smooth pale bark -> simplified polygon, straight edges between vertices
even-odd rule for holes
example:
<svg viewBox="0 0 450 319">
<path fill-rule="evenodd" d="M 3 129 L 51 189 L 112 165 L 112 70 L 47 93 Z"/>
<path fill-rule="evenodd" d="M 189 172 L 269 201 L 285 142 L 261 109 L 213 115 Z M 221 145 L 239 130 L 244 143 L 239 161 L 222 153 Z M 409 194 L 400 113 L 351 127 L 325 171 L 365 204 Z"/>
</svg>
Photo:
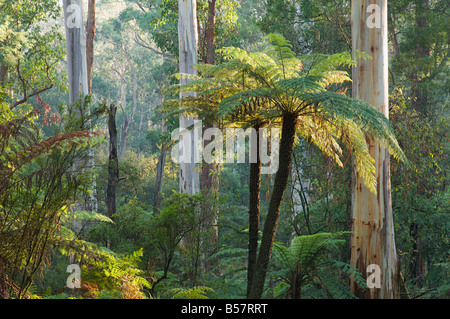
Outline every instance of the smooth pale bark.
<svg viewBox="0 0 450 319">
<path fill-rule="evenodd" d="M 178 0 L 179 19 L 178 26 L 179 50 L 179 72 L 181 73 L 197 75 L 197 71 L 191 67 L 198 62 L 197 53 L 198 40 L 197 25 L 196 0 Z M 183 151 L 190 149 L 188 156 L 183 158 L 188 159 L 179 163 L 180 193 L 194 194 L 200 192 L 200 187 L 199 172 L 196 168 L 196 163 L 198 160 L 195 155 L 198 148 L 192 129 L 190 134 L 184 134 L 180 136 L 180 144 L 183 148 Z M 180 114 L 179 124 L 180 130 L 192 127 L 197 119 L 196 117 L 189 117 Z M 190 80 L 185 77 L 180 77 L 180 84 L 186 83 Z M 196 94 L 194 92 L 190 93 L 181 93 L 180 96 L 182 98 L 186 96 Z"/>
<path fill-rule="evenodd" d="M 367 273 L 367 267 L 372 264 L 378 265 L 381 270 L 381 288 L 372 288 L 361 291 L 353 282 L 351 283 L 352 291 L 360 298 L 382 299 L 387 298 L 398 298 L 398 264 L 396 252 L 391 202 L 389 152 L 370 136 L 366 136 L 370 154 L 375 160 L 377 184 L 376 194 L 372 193 L 364 184 L 362 179 L 353 169 L 352 209 L 351 265 L 356 267 L 366 279 L 372 272 Z M 352 5 L 352 43 L 353 51 L 357 50 L 362 51 L 370 55 L 372 59 L 358 60 L 357 66 L 353 68 L 353 85 L 352 89 L 353 97 L 368 102 L 389 118 L 388 97 L 388 44 L 387 21 L 387 0 L 353 0 Z M 369 10 L 367 6 L 375 4 L 375 13 Z"/>
<path fill-rule="evenodd" d="M 89 93 L 87 73 L 86 52 L 86 37 L 83 22 L 82 14 L 83 10 L 82 4 L 82 0 L 63 0 L 64 18 L 66 35 L 67 65 L 69 85 L 69 103 L 74 103 L 78 101 Z"/>
<path fill-rule="evenodd" d="M 64 19 L 66 38 L 67 60 L 67 68 L 69 87 L 69 104 L 79 103 L 82 104 L 85 96 L 89 94 L 88 76 L 86 54 L 86 35 L 83 20 L 83 0 L 63 0 Z M 96 187 L 94 176 L 91 176 L 92 180 L 92 185 L 91 194 L 87 195 L 84 204 L 77 210 L 97 210 Z M 74 166 L 86 166 L 82 170 L 94 168 L 94 157 L 93 150 L 89 148 L 87 163 L 84 164 L 79 161 Z M 86 124 L 90 127 L 90 122 Z"/>
</svg>

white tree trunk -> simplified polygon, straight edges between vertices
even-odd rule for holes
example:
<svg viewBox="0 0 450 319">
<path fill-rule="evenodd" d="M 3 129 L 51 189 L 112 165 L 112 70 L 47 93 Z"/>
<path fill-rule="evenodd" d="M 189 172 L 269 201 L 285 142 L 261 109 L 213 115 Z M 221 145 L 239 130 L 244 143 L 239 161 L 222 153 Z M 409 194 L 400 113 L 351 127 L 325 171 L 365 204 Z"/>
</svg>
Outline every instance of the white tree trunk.
<svg viewBox="0 0 450 319">
<path fill-rule="evenodd" d="M 352 193 L 352 239 L 351 264 L 359 269 L 365 278 L 369 277 L 368 284 L 373 287 L 363 292 L 352 283 L 352 289 L 358 297 L 375 299 L 398 298 L 398 265 L 395 245 L 393 220 L 391 202 L 389 152 L 370 136 L 365 136 L 371 156 L 375 159 L 377 186 L 376 194 L 372 193 L 364 185 L 362 178 L 354 170 Z M 353 85 L 352 89 L 353 97 L 368 102 L 389 118 L 388 95 L 388 45 L 387 22 L 387 0 L 352 0 L 352 48 L 369 54 L 372 58 L 367 60 L 359 59 L 357 66 L 353 68 Z M 379 285 L 375 279 L 371 269 L 378 266 L 380 271 Z"/>
<path fill-rule="evenodd" d="M 88 83 L 86 57 L 86 39 L 85 30 L 83 22 L 83 0 L 63 0 L 64 16 L 66 36 L 67 60 L 67 65 L 69 85 L 69 102 L 74 103 L 88 94 Z"/>
<path fill-rule="evenodd" d="M 66 36 L 67 62 L 67 67 L 69 87 L 69 103 L 72 104 L 78 102 L 82 104 L 85 96 L 89 94 L 88 78 L 86 56 L 86 35 L 83 20 L 83 0 L 63 0 L 64 20 Z M 96 190 L 95 179 L 92 175 L 92 192 L 81 207 L 75 208 L 78 210 L 97 210 L 97 201 L 95 196 Z M 94 168 L 94 157 L 93 150 L 89 148 L 88 161 L 86 169 Z M 78 161 L 74 166 L 79 166 L 83 164 Z"/>
<path fill-rule="evenodd" d="M 179 50 L 179 72 L 183 73 L 196 75 L 198 73 L 192 67 L 197 61 L 197 54 L 198 40 L 197 25 L 196 0 L 178 0 L 179 19 L 178 26 Z M 182 152 L 189 152 L 189 154 L 184 153 L 183 160 L 179 162 L 180 192 L 183 193 L 193 194 L 200 191 L 199 170 L 195 167 L 198 160 L 195 155 L 198 151 L 198 147 L 193 129 L 190 134 L 182 134 L 180 138 L 180 145 L 182 148 Z M 179 122 L 180 130 L 193 126 L 197 118 L 181 115 Z M 181 77 L 179 82 L 182 84 L 188 82 L 189 79 Z M 196 94 L 193 92 L 191 93 L 182 93 L 180 97 Z"/>
</svg>

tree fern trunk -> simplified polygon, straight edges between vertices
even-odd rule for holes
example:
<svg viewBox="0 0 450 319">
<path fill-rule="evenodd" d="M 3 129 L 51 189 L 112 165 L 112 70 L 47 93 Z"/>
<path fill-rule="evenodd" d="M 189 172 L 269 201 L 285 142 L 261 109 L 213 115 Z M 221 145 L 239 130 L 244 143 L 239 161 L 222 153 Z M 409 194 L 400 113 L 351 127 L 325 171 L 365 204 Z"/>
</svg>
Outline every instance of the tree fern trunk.
<svg viewBox="0 0 450 319">
<path fill-rule="evenodd" d="M 277 225 L 280 213 L 280 208 L 290 173 L 290 168 L 297 123 L 297 114 L 285 114 L 283 117 L 282 134 L 279 151 L 279 167 L 276 174 L 272 194 L 270 200 L 268 212 L 264 225 L 263 234 L 251 287 L 249 297 L 251 299 L 260 299 L 263 293 L 265 280 L 277 229 Z"/>
<path fill-rule="evenodd" d="M 248 254 L 247 293 L 247 297 L 249 296 L 257 259 L 257 255 L 259 231 L 260 207 L 261 174 L 261 162 L 259 154 L 260 151 L 259 126 L 254 126 L 257 138 L 256 139 L 256 150 L 257 158 L 255 163 L 250 163 L 249 192 L 249 233 Z"/>
<path fill-rule="evenodd" d="M 381 288 L 374 288 L 368 289 L 364 292 L 359 289 L 353 281 L 351 284 L 352 290 L 359 298 L 370 298 L 374 299 L 398 297 L 397 258 L 395 244 L 391 202 L 389 152 L 370 136 L 366 136 L 370 154 L 375 160 L 377 184 L 376 194 L 370 192 L 363 182 L 362 178 L 354 171 L 352 194 L 352 216 L 351 265 L 355 266 L 366 278 L 372 274 L 366 272 L 368 266 L 372 264 L 378 265 L 381 270 Z M 359 60 L 357 66 L 353 68 L 353 97 L 370 103 L 387 117 L 389 116 L 388 99 L 388 65 L 387 0 L 353 0 L 352 5 L 352 36 L 353 50 L 363 51 L 371 56 L 371 59 L 363 61 Z M 374 13 L 367 7 L 375 3 L 375 9 Z"/>
</svg>

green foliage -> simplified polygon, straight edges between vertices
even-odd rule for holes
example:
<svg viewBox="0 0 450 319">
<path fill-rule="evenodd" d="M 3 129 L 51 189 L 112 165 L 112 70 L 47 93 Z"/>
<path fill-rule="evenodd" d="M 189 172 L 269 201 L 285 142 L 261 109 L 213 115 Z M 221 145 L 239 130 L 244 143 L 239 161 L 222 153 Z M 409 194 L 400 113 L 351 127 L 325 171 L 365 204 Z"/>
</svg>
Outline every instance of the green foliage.
<svg viewBox="0 0 450 319">
<path fill-rule="evenodd" d="M 62 81 L 59 65 L 64 55 L 65 47 L 62 34 L 57 26 L 50 22 L 47 26 L 43 24 L 57 17 L 60 10 L 58 2 L 53 0 L 40 3 L 33 1 L 7 1 L 1 0 L 0 5 L 0 41 L 2 45 L 0 49 L 0 84 L 8 88 L 15 87 L 20 99 L 8 97 L 7 102 L 12 105 L 19 104 L 27 101 L 30 95 L 40 91 L 45 91 Z M 9 70 L 11 76 L 5 76 Z"/>
<path fill-rule="evenodd" d="M 51 247 L 59 244 L 61 235 L 64 231 L 61 225 L 61 218 L 69 205 L 73 204 L 73 200 L 83 184 L 87 184 L 87 173 L 78 172 L 74 177 L 73 165 L 76 158 L 89 147 L 95 145 L 98 141 L 89 141 L 94 134 L 87 131 L 78 131 L 61 134 L 43 140 L 34 124 L 37 112 L 33 111 L 17 119 L 15 114 L 11 120 L 2 119 L 0 127 L 0 155 L 2 159 L 0 166 L 0 266 L 8 269 L 8 275 L 11 281 L 1 278 L 0 283 L 0 293 L 7 296 L 13 293 L 18 299 L 24 296 L 34 276 L 43 263 L 48 257 Z M 18 283 L 16 287 L 14 282 Z"/>
<path fill-rule="evenodd" d="M 282 113 L 297 112 L 300 116 L 292 165 L 291 180 L 282 205 L 265 298 L 355 298 L 348 287 L 351 280 L 364 289 L 367 283 L 358 270 L 348 264 L 350 245 L 343 245 L 351 220 L 351 162 L 369 185 L 375 186 L 373 160 L 368 154 L 365 133 L 373 134 L 398 159 L 408 158 L 408 166 L 391 161 L 391 187 L 396 239 L 402 278 L 402 298 L 450 298 L 449 230 L 448 55 L 446 1 L 393 1 L 388 7 L 390 52 L 390 123 L 369 107 L 344 95 L 351 88 L 350 71 L 358 59 L 369 57 L 363 52 L 351 52 L 350 2 L 321 0 L 217 1 L 215 36 L 215 65 L 197 64 L 198 75 L 189 84 L 166 86 L 178 82 L 177 66 L 178 46 L 178 8 L 175 0 L 124 1 L 97 1 L 97 23 L 92 96 L 67 108 L 63 101 L 67 99 L 63 62 L 65 48 L 59 1 L 0 1 L 0 297 L 62 299 L 95 298 L 246 298 L 248 242 L 248 165 L 221 166 L 219 209 L 219 251 L 211 256 L 204 256 L 210 243 L 205 241 L 207 229 L 200 213 L 204 198 L 173 193 L 178 187 L 178 167 L 166 158 L 163 187 L 164 201 L 158 212 L 152 210 L 156 166 L 163 150 L 171 147 L 170 133 L 178 124 L 178 113 L 196 114 L 202 118 L 214 118 L 220 125 L 248 127 L 260 122 L 267 127 L 280 126 Z M 91 127 L 107 133 L 103 109 L 94 105 L 100 99 L 123 100 L 116 117 L 120 145 L 124 121 L 131 116 L 127 140 L 128 150 L 121 155 L 116 216 L 104 216 L 108 149 L 104 137 L 83 131 Z M 98 211 L 76 211 L 72 204 L 91 191 L 92 171 L 96 174 Z M 197 1 L 199 29 L 199 61 L 204 55 L 208 0 Z M 82 289 L 65 289 L 67 264 L 75 262 L 82 266 Z M 274 182 L 270 174 L 261 180 L 261 216 L 264 220 Z M 73 164 L 95 146 L 96 170 L 75 170 Z M 132 102 L 133 66 L 137 77 L 137 108 Z M 197 92 L 197 98 L 178 99 L 179 92 Z M 215 266 L 205 273 L 205 261 Z"/>
<path fill-rule="evenodd" d="M 82 268 L 82 275 L 83 281 L 88 281 L 84 285 L 89 286 L 86 293 L 93 294 L 100 294 L 94 297 L 101 298 L 108 298 L 139 299 L 145 298 L 142 289 L 151 289 L 151 284 L 144 278 L 140 276 L 142 272 L 139 268 L 139 263 L 143 254 L 142 249 L 132 253 L 131 255 L 127 255 L 120 257 L 113 257 L 110 254 L 106 260 Z M 98 290 L 90 288 L 96 286 Z"/>
<path fill-rule="evenodd" d="M 341 151 L 335 139 L 344 136 L 349 136 L 345 139 L 340 138 L 356 156 L 355 166 L 358 173 L 364 177 L 364 182 L 374 193 L 376 188 L 375 170 L 374 163 L 369 154 L 364 138 L 364 134 L 370 134 L 389 150 L 394 157 L 402 161 L 406 159 L 396 139 L 389 120 L 369 104 L 329 90 L 330 86 L 350 80 L 348 74 L 335 68 L 344 65 L 350 66 L 355 63 L 347 53 L 337 54 L 328 57 L 322 56 L 306 72 L 301 69 L 303 65 L 290 48 L 290 43 L 279 35 L 269 35 L 267 53 L 248 53 L 238 48 L 225 48 L 221 51 L 226 62 L 212 67 L 199 64 L 198 68 L 203 74 L 187 84 L 170 86 L 169 93 L 177 90 L 186 91 L 198 91 L 197 97 L 184 98 L 180 103 L 174 100 L 165 103 L 171 107 L 182 105 L 181 111 L 191 110 L 203 111 L 205 105 L 211 106 L 218 103 L 218 114 L 221 119 L 231 118 L 235 122 L 245 122 L 249 123 L 269 121 L 273 124 L 278 124 L 283 114 L 291 113 L 299 116 L 298 130 L 308 140 L 315 144 L 342 166 L 340 159 Z"/>
<path fill-rule="evenodd" d="M 274 295 L 286 294 L 291 298 L 305 297 L 304 294 L 311 296 L 317 295 L 317 290 L 311 289 L 312 285 L 318 285 L 322 291 L 329 298 L 339 298 L 339 296 L 349 298 L 353 298 L 345 281 L 335 280 L 341 276 L 335 273 L 332 280 L 327 278 L 331 272 L 338 272 L 350 279 L 352 279 L 362 288 L 367 288 L 366 283 L 357 269 L 346 263 L 331 259 L 330 256 L 337 253 L 345 242 L 341 237 L 349 232 L 340 232 L 338 233 L 318 233 L 311 235 L 306 235 L 295 237 L 287 248 L 283 243 L 274 243 L 274 256 L 275 260 L 272 264 L 274 269 L 270 275 L 282 281 L 274 289 Z"/>
<path fill-rule="evenodd" d="M 206 287 L 199 286 L 187 289 L 177 288 L 172 290 L 173 295 L 172 299 L 210 299 L 207 297 L 207 293 L 213 291 L 213 289 Z"/>
</svg>

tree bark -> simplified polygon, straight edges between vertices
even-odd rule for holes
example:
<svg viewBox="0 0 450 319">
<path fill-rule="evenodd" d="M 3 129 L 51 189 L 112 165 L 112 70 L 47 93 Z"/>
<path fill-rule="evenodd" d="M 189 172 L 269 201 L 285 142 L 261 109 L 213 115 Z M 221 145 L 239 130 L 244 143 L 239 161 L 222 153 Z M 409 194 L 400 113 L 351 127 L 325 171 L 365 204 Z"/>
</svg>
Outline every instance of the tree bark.
<svg viewBox="0 0 450 319">
<path fill-rule="evenodd" d="M 207 255 L 212 255 L 218 251 L 218 228 L 217 224 L 218 220 L 218 214 L 217 197 L 219 190 L 219 166 L 215 163 L 208 163 L 204 161 L 202 162 L 201 181 L 201 191 L 205 196 L 206 201 L 202 208 L 205 224 L 204 231 L 207 243 L 208 241 Z M 208 18 L 205 30 L 206 46 L 206 54 L 202 58 L 203 62 L 213 65 L 215 62 L 215 44 L 215 27 L 216 3 L 215 0 L 208 0 Z M 204 125 L 203 132 L 209 128 L 218 127 L 214 116 L 208 116 L 202 119 Z M 205 271 L 209 271 L 217 264 L 217 260 L 211 260 L 205 263 Z M 203 140 L 203 148 L 206 148 L 211 141 L 207 140 Z"/>
<path fill-rule="evenodd" d="M 88 0 L 88 13 L 86 29 L 86 56 L 88 89 L 88 93 L 91 94 L 92 88 L 92 76 L 93 72 L 94 52 L 95 30 L 96 30 L 95 9 L 95 0 Z"/>
<path fill-rule="evenodd" d="M 197 19 L 196 0 L 178 0 L 179 19 L 178 26 L 179 50 L 179 71 L 182 73 L 197 75 L 197 71 L 192 66 L 197 63 L 197 50 L 198 44 Z M 191 129 L 191 134 L 183 134 L 180 138 L 180 143 L 185 153 L 190 147 L 190 154 L 184 155 L 185 160 L 179 163 L 180 193 L 194 194 L 200 192 L 200 185 L 199 172 L 195 168 L 196 159 L 195 157 L 198 147 L 196 143 L 195 135 Z M 188 117 L 184 115 L 180 115 L 179 123 L 180 131 L 192 126 L 197 119 L 196 117 Z M 180 84 L 186 83 L 190 80 L 185 77 L 180 77 Z M 191 95 L 195 95 L 195 91 L 191 93 L 181 93 L 180 98 Z"/>
<path fill-rule="evenodd" d="M 296 131 L 297 121 L 297 115 L 288 113 L 283 116 L 282 133 L 279 152 L 279 167 L 276 174 L 268 211 L 264 225 L 262 238 L 251 287 L 249 297 L 251 299 L 258 299 L 262 297 L 266 275 L 276 234 L 277 226 L 280 213 L 280 208 L 290 173 L 290 167 Z"/>
<path fill-rule="evenodd" d="M 108 127 L 110 139 L 109 144 L 108 176 L 107 197 L 106 201 L 107 207 L 107 213 L 110 218 L 116 213 L 116 192 L 119 176 L 117 145 L 116 115 L 117 107 L 114 105 L 110 105 L 108 116 Z"/>
<path fill-rule="evenodd" d="M 364 184 L 362 179 L 353 168 L 352 205 L 351 265 L 357 268 L 366 279 L 369 275 L 366 268 L 373 263 L 381 268 L 381 288 L 372 288 L 361 291 L 352 280 L 351 287 L 356 296 L 363 298 L 379 299 L 390 298 L 397 298 L 399 293 L 398 278 L 398 266 L 395 243 L 391 201 L 389 152 L 371 136 L 367 135 L 366 139 L 371 156 L 375 159 L 377 185 L 376 194 L 372 193 Z M 353 97 L 368 102 L 389 118 L 388 95 L 388 44 L 387 21 L 387 0 L 352 0 L 352 42 L 353 51 L 358 50 L 369 54 L 372 58 L 364 61 L 359 60 L 357 66 L 353 68 L 353 86 L 352 91 Z M 378 5 L 380 16 L 374 17 L 380 20 L 380 26 L 370 27 L 367 21 L 370 14 L 366 11 L 370 4 Z"/>
<path fill-rule="evenodd" d="M 259 233 L 260 213 L 260 202 L 261 180 L 261 162 L 259 154 L 260 150 L 260 137 L 259 139 L 260 126 L 256 125 L 254 128 L 256 132 L 256 144 L 257 158 L 255 163 L 250 163 L 249 190 L 249 230 L 248 253 L 247 291 L 247 298 L 249 296 L 257 259 Z"/>
<path fill-rule="evenodd" d="M 86 36 L 83 23 L 82 12 L 82 0 L 63 0 L 64 17 L 66 36 L 67 63 L 69 86 L 69 103 L 74 103 L 81 100 L 85 96 L 88 94 L 88 83 L 86 63 Z"/>
<path fill-rule="evenodd" d="M 205 62 L 209 64 L 215 64 L 215 34 L 216 0 L 208 0 L 208 19 L 206 28 L 205 32 L 206 44 L 206 53 Z"/>
</svg>

